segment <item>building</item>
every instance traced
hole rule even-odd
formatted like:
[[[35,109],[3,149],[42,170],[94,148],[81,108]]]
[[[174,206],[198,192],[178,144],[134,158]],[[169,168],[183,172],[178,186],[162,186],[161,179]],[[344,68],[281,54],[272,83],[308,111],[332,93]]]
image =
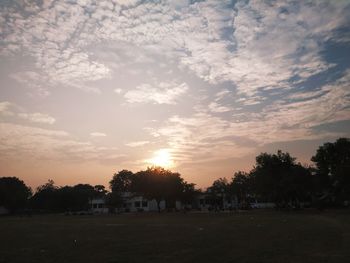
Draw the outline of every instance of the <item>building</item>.
[[[95,198],[90,200],[90,208],[93,213],[98,214],[108,213],[108,207],[106,205],[105,199],[103,198]]]
[[[257,209],[270,209],[275,207],[275,203],[259,202],[254,199],[250,200],[249,202],[239,203],[237,198],[230,198],[222,194],[214,196],[209,192],[205,192],[197,194],[191,203],[183,203],[179,201],[175,201],[175,210],[179,211],[186,210],[209,211],[230,210],[254,208]],[[122,193],[123,202],[119,208],[115,208],[115,212],[158,212],[158,206],[156,200],[148,200],[142,196],[129,192]],[[106,203],[105,198],[95,198],[90,201],[90,211],[96,214],[101,214],[111,212]],[[167,209],[166,202],[167,201],[163,200],[160,203],[160,210],[163,211]]]
[[[157,203],[155,199],[151,200],[148,200],[142,196],[138,195],[128,192],[122,194],[123,203],[120,208],[117,208],[115,212],[158,212],[158,207]],[[90,201],[90,208],[93,213],[99,214],[104,213],[108,213],[109,211],[104,198],[95,198]],[[164,199],[160,203],[160,210],[166,210],[166,203]],[[179,210],[183,209],[181,202],[176,201],[175,208]]]

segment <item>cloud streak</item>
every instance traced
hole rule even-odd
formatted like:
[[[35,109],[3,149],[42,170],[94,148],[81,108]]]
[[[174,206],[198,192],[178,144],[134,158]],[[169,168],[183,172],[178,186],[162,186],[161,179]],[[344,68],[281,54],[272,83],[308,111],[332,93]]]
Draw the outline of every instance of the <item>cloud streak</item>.
[[[153,85],[147,84],[143,84],[138,86],[133,90],[129,90],[124,96],[129,103],[135,103],[139,102],[159,104],[176,104],[177,98],[184,94],[185,94],[188,89],[188,87],[186,83],[179,84],[175,82],[161,82],[158,84]]]
[[[100,132],[94,132],[90,133],[90,136],[95,137],[104,137],[108,136],[104,133]]]
[[[26,112],[24,108],[17,105],[13,103],[6,101],[2,102],[0,102],[0,115],[7,116],[17,117],[21,119],[26,120],[33,123],[50,124],[50,125],[55,123],[56,119],[48,114],[42,113],[37,112],[33,113]]]

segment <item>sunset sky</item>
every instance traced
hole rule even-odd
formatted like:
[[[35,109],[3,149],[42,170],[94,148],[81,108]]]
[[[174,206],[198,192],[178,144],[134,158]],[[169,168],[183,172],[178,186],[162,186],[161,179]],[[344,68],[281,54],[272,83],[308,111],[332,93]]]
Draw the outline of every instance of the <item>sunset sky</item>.
[[[66,1],[0,0],[0,176],[17,176],[34,188],[52,178],[58,185],[81,183],[107,184],[114,172],[125,168],[135,172],[153,164],[161,164],[174,171],[180,172],[184,178],[200,187],[208,186],[217,177],[231,177],[236,170],[250,171],[255,161],[255,156],[261,152],[288,151],[302,163],[308,163],[318,146],[325,142],[350,135],[350,1],[204,1],[72,0]]]

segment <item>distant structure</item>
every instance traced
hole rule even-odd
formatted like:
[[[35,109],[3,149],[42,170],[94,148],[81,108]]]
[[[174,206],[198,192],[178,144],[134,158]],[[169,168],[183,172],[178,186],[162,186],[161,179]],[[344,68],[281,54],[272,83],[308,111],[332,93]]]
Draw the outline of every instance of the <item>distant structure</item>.
[[[119,208],[111,208],[114,209],[108,208],[105,198],[101,197],[90,200],[90,209],[92,213],[97,214],[103,214],[111,212],[152,212],[158,212],[158,209],[156,200],[148,200],[142,196],[134,194],[130,192],[124,192],[122,196],[123,201]],[[179,211],[188,210],[205,211],[209,211],[230,210],[243,209],[242,204],[240,204],[234,199],[227,199],[223,197],[219,199],[214,200],[211,195],[207,192],[197,194],[192,203],[185,203],[178,201],[175,202],[175,210]],[[275,206],[274,203],[264,203],[255,201],[248,204],[250,208],[272,208]],[[167,208],[165,199],[160,202],[160,207],[161,211],[165,211]]]
[[[122,194],[123,202],[120,207],[115,209],[117,210],[112,212],[157,212],[158,210],[157,204],[156,200],[148,200],[142,196],[133,194],[134,193],[126,192]],[[91,211],[96,214],[99,214],[111,212],[107,205],[105,198],[95,198],[90,201],[91,207]],[[166,207],[166,203],[164,200],[160,202],[160,209],[165,211]],[[181,210],[181,202],[176,201],[176,209]]]
[[[90,203],[91,207],[90,208],[93,213],[98,214],[108,213],[109,211],[108,207],[106,205],[105,199],[103,198],[95,198],[91,200],[90,199]]]

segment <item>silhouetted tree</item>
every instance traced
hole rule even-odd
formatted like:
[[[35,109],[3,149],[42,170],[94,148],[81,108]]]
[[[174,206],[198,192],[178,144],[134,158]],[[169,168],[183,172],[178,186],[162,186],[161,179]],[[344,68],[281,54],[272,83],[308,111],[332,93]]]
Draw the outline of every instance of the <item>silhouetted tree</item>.
[[[31,195],[31,189],[25,185],[25,183],[21,180],[15,177],[0,177],[0,206],[4,206],[6,208],[11,212],[15,212],[17,210],[26,206],[28,199]]]
[[[319,192],[328,193],[333,197],[335,203],[342,204],[344,200],[349,200],[350,196],[350,140],[347,138],[339,138],[336,142],[332,143],[326,143],[318,148],[316,155],[310,159],[316,164],[316,172]]]
[[[311,193],[311,175],[309,170],[303,167],[300,163],[296,163],[294,157],[291,157],[289,153],[284,153],[279,150],[276,154],[272,154],[262,153],[256,157],[256,165],[251,173],[251,178],[255,193],[264,199],[275,202],[277,206],[284,206],[291,203],[297,204],[301,201],[309,200]]]
[[[57,194],[58,188],[59,187],[55,186],[54,181],[50,179],[48,182],[40,186],[38,186],[35,193],[31,199],[31,204],[33,208],[43,210],[52,210],[57,209],[58,205]]]
[[[248,198],[251,193],[251,181],[248,173],[242,172],[243,171],[239,171],[234,174],[234,176],[230,184],[229,185],[229,194],[231,198],[235,198],[241,205],[246,206],[248,202]]]
[[[72,194],[73,196],[71,202],[71,210],[79,211],[80,210],[88,210],[90,206],[89,203],[91,199],[95,197],[97,193],[96,192],[94,187],[89,184],[78,184],[72,187]],[[61,192],[61,189],[59,189],[59,192]]]
[[[160,167],[151,167],[144,171],[140,171],[137,173],[135,175],[132,186],[133,191],[137,193],[142,195],[149,200],[155,199],[158,207],[158,211],[160,212],[160,201],[165,200],[168,208],[174,207],[176,199],[180,199],[183,191],[183,179],[181,178],[179,173],[174,173],[170,171]]]
[[[111,191],[114,192],[130,192],[134,174],[131,171],[127,170],[123,170],[116,173],[114,174],[112,179],[109,183]]]
[[[224,202],[224,201],[229,195],[229,184],[226,178],[219,178],[213,182],[212,186],[210,186],[207,190],[207,191],[209,194],[211,202],[215,209],[223,208]]]
[[[77,211],[86,210],[90,208],[89,204],[90,200],[96,196],[101,193],[96,191],[94,187],[88,184],[78,184],[74,186],[67,186],[59,187],[55,186],[53,181],[49,179],[48,183],[38,187],[36,192],[32,198],[31,201],[33,208],[42,210],[55,212],[72,211]]]
[[[110,188],[112,192],[108,194],[106,199],[107,203],[108,206],[112,209],[121,207],[123,203],[123,194],[132,191],[132,187],[133,181],[135,176],[134,173],[128,170],[122,170],[117,173],[114,174],[112,179],[109,183]]]
[[[94,188],[95,193],[95,197],[103,197],[107,194],[107,190],[106,190],[104,185],[95,185]]]
[[[191,183],[187,183],[186,181],[183,181],[183,187],[181,197],[180,199],[183,204],[188,205],[192,205],[197,194],[201,193],[200,192],[199,190],[195,189],[195,184]]]

